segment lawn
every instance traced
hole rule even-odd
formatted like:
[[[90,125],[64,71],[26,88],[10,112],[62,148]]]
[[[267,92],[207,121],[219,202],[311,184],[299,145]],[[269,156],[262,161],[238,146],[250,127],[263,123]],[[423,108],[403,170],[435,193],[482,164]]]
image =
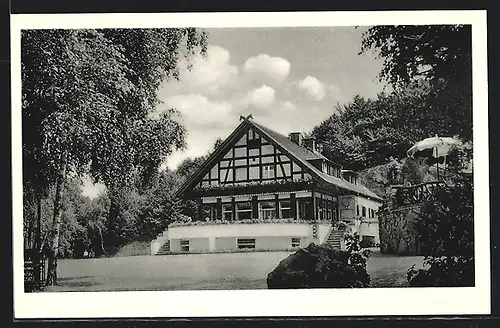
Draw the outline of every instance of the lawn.
[[[60,260],[58,264],[58,286],[49,287],[45,291],[110,291],[143,290],[151,291],[160,290],[193,290],[216,289],[267,289],[266,280],[267,274],[274,269],[279,262],[291,253],[287,252],[257,252],[255,253],[209,254],[174,255],[158,256],[139,256],[93,259],[69,260]],[[375,253],[368,261],[367,268],[370,275],[372,287],[397,287],[406,286],[406,272],[413,263],[421,267],[422,257],[390,256]]]

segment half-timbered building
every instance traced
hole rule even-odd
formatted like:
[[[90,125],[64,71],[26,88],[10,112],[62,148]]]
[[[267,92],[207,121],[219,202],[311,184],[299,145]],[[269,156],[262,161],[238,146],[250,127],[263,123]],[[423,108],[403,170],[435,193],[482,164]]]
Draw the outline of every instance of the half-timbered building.
[[[337,222],[342,221],[363,237],[378,242],[378,223],[376,214],[382,199],[359,182],[357,174],[342,167],[321,154],[321,146],[312,138],[303,138],[301,133],[293,132],[287,137],[256,122],[250,117],[242,117],[239,125],[177,192],[178,197],[194,200],[198,203],[198,215],[188,224],[173,225],[151,245],[153,255],[162,251],[182,252],[229,251],[239,249],[292,249],[312,242],[321,243],[330,240]]]

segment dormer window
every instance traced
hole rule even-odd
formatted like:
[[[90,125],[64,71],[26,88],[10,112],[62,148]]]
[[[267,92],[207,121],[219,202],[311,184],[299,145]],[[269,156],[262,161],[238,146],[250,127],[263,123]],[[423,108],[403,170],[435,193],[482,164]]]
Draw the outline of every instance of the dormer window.
[[[344,170],[346,171],[342,171],[342,177],[347,181],[353,184],[357,184],[357,175],[355,172],[348,170]]]

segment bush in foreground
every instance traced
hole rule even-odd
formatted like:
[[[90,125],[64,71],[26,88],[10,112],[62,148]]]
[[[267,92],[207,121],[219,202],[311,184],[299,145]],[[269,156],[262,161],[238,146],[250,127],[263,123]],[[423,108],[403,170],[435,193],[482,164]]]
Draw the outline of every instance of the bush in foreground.
[[[474,268],[474,190],[472,174],[460,170],[473,158],[467,153],[473,151],[467,147],[456,149],[449,158],[455,157],[457,162],[454,167],[450,160],[450,166],[454,171],[455,175],[445,188],[441,188],[436,192],[436,202],[424,203],[416,224],[418,236],[423,246],[422,250],[425,256],[424,263],[425,269],[416,270],[412,267],[408,272],[408,280],[411,286],[422,287],[428,286],[433,287],[443,286],[450,287],[474,286],[475,281]]]
[[[267,275],[267,284],[269,289],[313,288],[351,288],[368,287],[370,282],[370,277],[366,269],[366,260],[369,255],[369,251],[360,252],[359,245],[359,241],[357,247],[351,247],[346,251],[338,250],[326,245],[317,245],[312,243],[292,254],[280,262],[276,268]]]

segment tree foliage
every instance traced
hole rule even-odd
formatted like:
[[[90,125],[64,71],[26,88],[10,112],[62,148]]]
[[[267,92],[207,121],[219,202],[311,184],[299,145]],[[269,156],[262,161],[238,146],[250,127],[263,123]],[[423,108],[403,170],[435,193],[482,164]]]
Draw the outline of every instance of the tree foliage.
[[[456,134],[467,140],[472,140],[472,38],[470,25],[411,25],[405,26],[398,25],[394,26],[376,26],[369,29],[364,33],[361,48],[361,53],[374,49],[379,57],[383,59],[383,67],[379,75],[379,79],[390,82],[395,88],[404,87],[416,80],[429,82],[431,88],[427,94],[427,112],[435,115],[437,119],[445,119],[446,124],[450,124],[452,135]]]
[[[63,213],[62,201],[67,174],[82,176],[86,173],[96,181],[105,183],[110,190],[116,190],[129,184],[136,171],[146,180],[152,176],[162,161],[174,150],[184,147],[184,128],[176,119],[174,110],[167,110],[159,115],[152,115],[159,101],[156,93],[161,83],[167,78],[177,78],[177,62],[183,55],[188,57],[196,51],[205,52],[205,34],[194,29],[181,29],[126,29],[104,30],[24,30],[21,37],[22,53],[23,146],[25,183],[40,193],[54,184],[55,190],[51,254],[49,258],[48,283],[55,282],[55,257],[58,252],[60,227]]]
[[[411,269],[408,273],[408,279],[412,286],[474,286],[474,244],[473,191],[472,176],[467,176],[453,185],[438,192],[438,203],[427,204],[421,212],[419,219],[416,221],[417,235],[423,247],[422,251],[426,256],[424,262],[429,268],[417,270]]]
[[[399,159],[406,157],[406,152],[414,143],[431,135],[447,135],[453,132],[447,124],[436,121],[434,114],[426,110],[427,103],[426,99],[429,88],[428,84],[423,82],[415,82],[406,87],[396,90],[390,94],[380,93],[375,100],[367,99],[358,96],[343,106],[338,105],[334,114],[314,128],[312,134],[323,146],[324,154],[333,160],[343,164],[351,169],[360,170],[387,163],[390,158]]]
[[[379,76],[381,80],[389,83],[393,88],[392,93],[381,93],[374,99],[367,99],[357,96],[344,105],[337,105],[334,114],[315,128],[312,133],[323,144],[326,156],[352,169],[361,170],[386,163],[390,158],[400,159],[406,156],[406,150],[416,142],[435,135],[446,136],[456,136],[471,142],[472,134],[471,32],[469,26],[434,26],[378,26],[370,28],[364,33],[360,52],[374,50],[379,58],[383,58],[383,66]]]

